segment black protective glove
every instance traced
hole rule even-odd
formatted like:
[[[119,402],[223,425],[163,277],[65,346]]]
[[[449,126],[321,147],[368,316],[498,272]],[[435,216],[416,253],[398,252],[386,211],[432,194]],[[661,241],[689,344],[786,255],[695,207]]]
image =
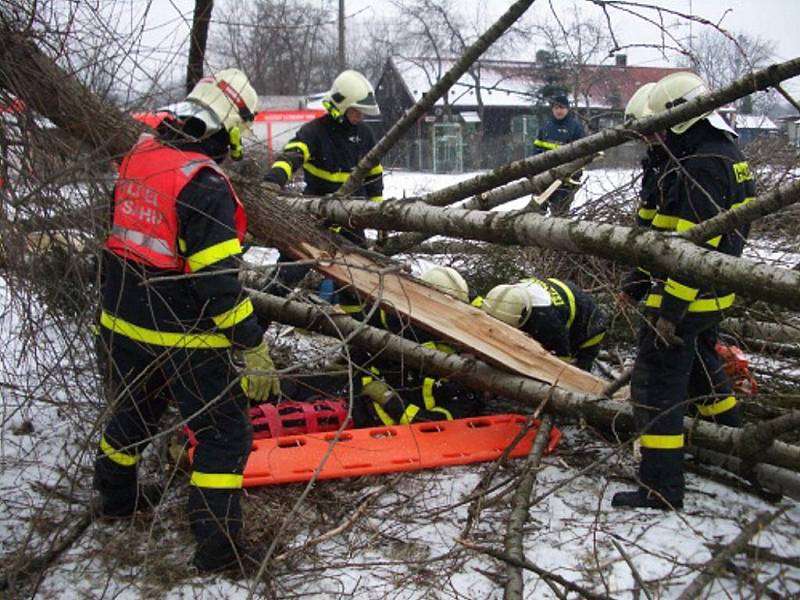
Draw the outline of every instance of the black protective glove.
[[[676,333],[676,324],[662,317],[658,317],[655,323],[655,329],[656,337],[654,341],[655,348],[664,349],[676,346],[683,346],[684,344],[683,340]]]

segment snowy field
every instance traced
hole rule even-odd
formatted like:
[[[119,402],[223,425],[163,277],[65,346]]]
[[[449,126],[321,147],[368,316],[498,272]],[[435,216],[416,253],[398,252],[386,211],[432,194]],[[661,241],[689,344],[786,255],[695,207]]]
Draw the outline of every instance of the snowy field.
[[[154,517],[113,524],[91,522],[47,570],[18,589],[19,597],[117,599],[158,598],[209,598],[502,599],[505,576],[504,564],[460,543],[502,550],[512,496],[522,460],[496,472],[491,490],[479,508],[472,497],[481,479],[495,468],[488,464],[316,484],[303,505],[294,507],[303,485],[250,491],[244,503],[249,527],[281,528],[282,548],[275,551],[263,582],[196,576],[187,567],[192,545],[184,512],[187,482],[176,478]],[[524,538],[526,560],[606,598],[677,598],[720,544],[725,545],[762,512],[787,511],[749,541],[748,553],[736,555],[703,591],[703,598],[800,598],[800,505],[786,498],[777,506],[720,481],[689,472],[685,510],[678,513],[616,511],[609,506],[614,492],[630,488],[636,465],[630,447],[611,445],[588,426],[556,422],[565,434],[556,453],[545,458],[536,482]],[[0,278],[0,342],[3,348],[0,376],[2,427],[0,434],[0,549],[3,573],[12,565],[12,553],[22,547],[27,554],[42,555],[78,525],[91,493],[91,468],[101,410],[91,351],[91,333],[53,326],[36,315],[35,303],[13,294],[8,282]],[[386,198],[420,195],[475,175],[441,176],[393,171],[387,175]],[[577,203],[604,193],[631,178],[631,170],[588,170]],[[525,570],[525,598],[559,598],[541,578]],[[314,353],[317,337],[295,333],[280,340],[296,349],[299,361]],[[159,466],[154,443],[142,466],[152,474]],[[33,327],[39,337],[34,354],[28,337]],[[769,249],[759,249],[753,255],[769,261]],[[503,209],[521,208],[526,200]]]

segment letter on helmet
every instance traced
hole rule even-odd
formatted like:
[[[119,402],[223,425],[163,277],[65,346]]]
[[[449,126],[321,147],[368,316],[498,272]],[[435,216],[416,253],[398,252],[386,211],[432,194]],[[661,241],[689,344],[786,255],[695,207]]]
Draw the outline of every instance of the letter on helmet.
[[[330,110],[332,116],[339,118],[343,117],[348,108],[354,108],[367,115],[379,115],[380,111],[376,101],[373,87],[361,73],[353,70],[346,70],[337,76],[325,97],[326,101],[332,104],[336,111]]]
[[[239,69],[232,68],[220,71],[212,76],[202,78],[195,86],[186,99],[187,103],[196,106],[192,114],[185,114],[183,109],[178,116],[193,116],[205,122],[207,133],[222,128],[230,131],[234,128],[253,121],[257,107],[258,96],[245,74]]]
[[[492,288],[486,296],[481,306],[483,310],[493,317],[515,327],[521,327],[530,314],[531,307],[528,295],[519,287],[515,285],[502,284]]]
[[[469,302],[469,292],[468,285],[462,276],[454,268],[445,266],[434,266],[423,273],[421,277],[423,281],[445,293],[455,297],[464,302]]]
[[[656,85],[655,81],[645,84],[638,88],[628,102],[625,109],[625,120],[639,120],[651,114],[648,104],[649,96]]]

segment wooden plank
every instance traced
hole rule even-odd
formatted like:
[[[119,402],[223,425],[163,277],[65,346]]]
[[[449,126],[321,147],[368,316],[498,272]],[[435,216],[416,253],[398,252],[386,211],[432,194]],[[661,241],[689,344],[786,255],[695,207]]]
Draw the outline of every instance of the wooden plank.
[[[317,269],[340,283],[352,285],[363,295],[380,302],[383,307],[406,316],[413,322],[465,348],[469,348],[486,360],[526,376],[573,391],[600,394],[606,385],[603,380],[560,360],[545,350],[537,341],[511,326],[491,317],[479,309],[454,298],[398,272],[385,269],[360,254],[341,252],[334,257],[306,243],[302,243],[294,248],[306,259],[318,261]]]

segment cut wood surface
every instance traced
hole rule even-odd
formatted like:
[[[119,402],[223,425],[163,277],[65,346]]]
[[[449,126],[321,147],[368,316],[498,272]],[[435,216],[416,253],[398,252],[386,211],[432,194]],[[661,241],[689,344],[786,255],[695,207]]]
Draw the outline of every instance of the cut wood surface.
[[[353,285],[362,293],[379,302],[387,309],[407,316],[410,321],[462,346],[472,350],[492,363],[500,364],[520,374],[573,391],[600,394],[606,385],[604,381],[553,356],[532,338],[511,326],[489,316],[481,310],[396,272],[376,268],[376,264],[365,257],[355,253],[339,252],[333,257],[311,245],[304,243],[297,246],[306,259],[319,261],[318,269],[343,284]]]

